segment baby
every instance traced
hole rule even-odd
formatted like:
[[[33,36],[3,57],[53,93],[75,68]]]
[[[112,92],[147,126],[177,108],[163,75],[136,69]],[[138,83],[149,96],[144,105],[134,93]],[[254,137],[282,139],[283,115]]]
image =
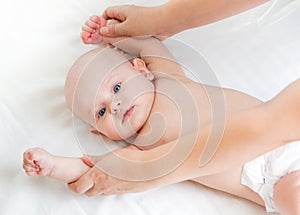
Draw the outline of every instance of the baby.
[[[93,127],[92,132],[113,140],[125,140],[130,146],[119,149],[98,158],[96,164],[87,156],[80,158],[68,158],[55,156],[38,147],[25,151],[23,167],[28,175],[39,175],[46,176],[66,182],[73,182],[95,165],[115,178],[128,181],[148,181],[156,187],[185,180],[192,180],[213,188],[250,200],[266,207],[267,211],[276,211],[285,214],[300,214],[299,202],[300,198],[299,186],[300,178],[299,152],[300,145],[296,142],[283,146],[281,145],[300,139],[299,127],[300,123],[300,79],[291,84],[271,101],[264,103],[250,96],[234,90],[203,85],[190,80],[165,46],[158,40],[154,38],[102,38],[98,29],[107,24],[101,17],[92,16],[83,27],[82,37],[83,43],[96,44],[104,42],[114,46],[132,56],[138,56],[131,61],[127,60],[120,52],[112,48],[97,48],[83,55],[73,64],[66,79],[65,92],[67,105],[75,115]],[[277,171],[276,163],[286,161],[285,157],[289,157],[288,162]],[[254,159],[255,157],[280,146],[282,147]],[[289,202],[284,199],[288,195]]]

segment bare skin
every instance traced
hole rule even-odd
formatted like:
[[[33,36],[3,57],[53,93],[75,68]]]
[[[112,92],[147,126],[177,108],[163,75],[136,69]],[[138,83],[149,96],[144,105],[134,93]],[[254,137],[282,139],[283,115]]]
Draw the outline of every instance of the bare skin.
[[[43,149],[39,148],[31,148],[24,152],[23,157],[23,167],[28,176],[33,176],[37,175],[42,176],[47,176],[67,183],[75,181],[83,174],[91,168],[85,164],[80,158],[70,158],[55,156],[51,154]]]
[[[298,104],[300,80],[296,81],[274,99],[267,103],[263,103],[252,97],[230,89],[223,89],[226,106],[226,115],[227,119],[226,126],[219,149],[210,162],[200,169],[198,165],[198,161],[208,135],[212,117],[210,113],[211,105],[205,90],[218,90],[212,87],[203,88],[203,86],[188,80],[176,64],[164,60],[158,63],[148,56],[143,57],[150,70],[156,71],[160,68],[167,71],[172,67],[172,75],[186,87],[197,102],[198,115],[202,120],[199,125],[202,129],[195,148],[185,162],[173,172],[161,178],[143,182],[133,182],[121,180],[105,174],[96,167],[90,168],[79,159],[74,162],[66,158],[57,158],[53,156],[39,156],[40,152],[45,155],[39,148],[24,153],[24,168],[29,175],[39,174],[48,176],[68,182],[72,182],[79,177],[77,182],[70,184],[70,188],[77,192],[90,195],[103,194],[111,194],[142,191],[155,187],[186,180],[194,180],[212,188],[224,191],[250,200],[258,204],[263,205],[262,201],[258,195],[240,183],[242,165],[256,156],[283,144],[300,138],[298,131],[300,115],[299,110],[300,104]],[[168,130],[168,126],[163,138],[156,142],[155,146],[141,152],[144,146],[139,144],[138,139],[135,143],[136,147],[125,148],[116,152],[129,159],[135,158],[140,161],[147,161],[168,152],[170,147],[174,145],[173,141],[177,138],[178,128],[174,122],[179,121],[173,116],[178,116],[178,110],[172,103],[166,102],[166,98],[162,94],[155,97],[156,105],[152,106],[152,111],[160,111],[174,126]],[[109,43],[114,43],[115,41],[99,36],[92,35],[102,23],[96,23],[88,26],[89,20],[82,35],[82,40],[86,43],[94,43],[89,38],[99,41],[104,40]],[[60,166],[62,162],[74,166],[71,178],[64,178],[59,174],[65,171],[65,165]],[[164,79],[160,80],[160,76],[155,74],[157,80],[156,85],[157,89],[164,89]],[[146,122],[140,133],[149,133],[150,122]],[[128,52],[132,51],[120,43],[117,47]],[[111,157],[107,155],[95,159],[100,162]],[[236,159],[243,150],[245,154],[240,159]],[[53,165],[53,159],[60,162],[58,166]],[[295,197],[294,201],[298,201],[300,197]],[[33,160],[32,155],[33,153],[37,158]],[[283,129],[281,125],[289,125]],[[231,180],[223,180],[229,176]],[[184,140],[189,141],[189,135]],[[235,149],[230,151],[230,146]],[[92,184],[86,183],[92,180]],[[43,161],[43,157],[48,158]],[[48,161],[49,166],[45,165]]]
[[[122,23],[116,23],[101,29],[101,34],[109,37],[130,36],[140,36],[149,35],[161,37],[171,36],[184,30],[208,24],[228,17],[265,3],[269,0],[212,0],[208,1],[202,0],[191,0],[187,1],[175,0],[169,0],[166,4],[155,7],[145,7],[130,5],[115,6],[107,8],[102,15],[106,19],[116,19]]]
[[[295,171],[285,176],[280,180],[277,183],[274,188],[274,199],[277,207],[282,214],[289,215],[300,214],[300,204],[299,206],[300,198],[300,171]]]

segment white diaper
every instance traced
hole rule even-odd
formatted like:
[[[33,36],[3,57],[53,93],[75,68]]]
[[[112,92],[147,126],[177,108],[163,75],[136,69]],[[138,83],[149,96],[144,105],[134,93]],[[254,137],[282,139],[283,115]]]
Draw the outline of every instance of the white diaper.
[[[265,154],[245,164],[243,170],[241,180],[241,184],[245,185],[260,195],[263,200],[264,200],[267,213],[268,212],[278,212],[274,203],[273,196],[273,190],[274,186],[279,179],[287,174],[300,169],[300,141],[296,141],[283,146]]]

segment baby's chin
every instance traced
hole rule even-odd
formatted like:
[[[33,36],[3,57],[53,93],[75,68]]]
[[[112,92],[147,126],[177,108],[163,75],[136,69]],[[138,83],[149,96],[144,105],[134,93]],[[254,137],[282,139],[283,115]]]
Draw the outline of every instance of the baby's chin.
[[[107,137],[112,140],[117,141],[125,140],[133,137],[139,133],[144,126],[147,119],[145,116],[146,115],[139,114],[141,115],[135,114],[133,117],[126,121],[123,125],[115,130],[109,134],[106,134],[106,138]]]
[[[120,132],[116,132],[114,136],[107,137],[109,138],[116,141],[120,141],[129,139],[137,135],[142,128],[143,126],[143,124],[138,124],[132,125],[131,123],[131,127],[130,129],[126,129],[126,131]]]
[[[137,133],[135,132],[131,132],[129,133],[124,134],[120,134],[113,136],[108,136],[108,138],[114,141],[123,141],[132,137]]]

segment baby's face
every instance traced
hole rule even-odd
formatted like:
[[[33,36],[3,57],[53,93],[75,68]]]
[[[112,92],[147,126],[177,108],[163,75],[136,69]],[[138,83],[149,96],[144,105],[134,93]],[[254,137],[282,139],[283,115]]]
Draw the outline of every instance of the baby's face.
[[[114,140],[126,139],[136,133],[145,123],[148,118],[151,111],[154,98],[154,85],[147,77],[136,68],[133,67],[128,69],[119,67],[108,75],[102,83],[96,96],[93,109],[95,128],[97,130],[102,134]]]
[[[97,131],[111,139],[116,140],[127,139],[141,129],[149,117],[155,97],[154,86],[152,82],[153,76],[151,72],[147,69],[144,62],[140,59],[134,60],[132,64],[122,56],[109,49],[97,50],[90,52],[74,64],[67,77],[65,91],[67,103],[73,113],[93,127]]]

